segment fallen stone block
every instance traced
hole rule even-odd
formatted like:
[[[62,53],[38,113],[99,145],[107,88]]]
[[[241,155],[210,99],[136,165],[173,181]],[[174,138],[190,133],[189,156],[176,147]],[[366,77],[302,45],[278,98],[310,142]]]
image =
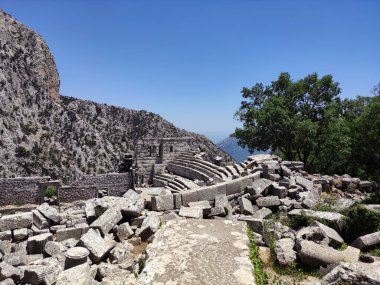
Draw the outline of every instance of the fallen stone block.
[[[8,231],[4,231],[0,232],[0,241],[11,241],[12,239],[12,231],[10,230],[6,230]]]
[[[252,217],[258,219],[264,219],[269,217],[272,213],[273,212],[269,209],[264,207],[258,210],[253,213]]]
[[[263,234],[264,221],[263,219],[259,219],[247,216],[241,216],[237,219],[240,221],[245,221],[247,224],[252,230],[252,231],[261,235]]]
[[[8,253],[3,256],[3,261],[10,265],[15,266],[25,265],[27,261],[27,252],[25,251],[18,251],[16,252]]]
[[[19,269],[15,267],[4,262],[0,262],[0,282],[9,278],[13,280],[16,284],[17,283],[21,280],[22,276],[22,271]]]
[[[43,234],[35,236],[28,238],[27,243],[27,250],[28,254],[42,254],[44,251],[45,246],[48,241],[52,241],[53,239],[53,235],[50,233],[45,233],[47,234]]]
[[[300,248],[298,252],[298,255],[301,261],[304,263],[314,267],[323,266],[330,264],[342,262],[358,262],[360,253],[360,250],[349,246],[346,250],[340,251],[336,250],[331,247],[320,245],[314,242],[310,241],[302,241],[300,244]]]
[[[22,213],[3,216],[0,219],[0,232],[11,230],[26,228],[31,228],[33,223],[33,215],[30,211],[26,213]]]
[[[79,245],[80,245],[86,248],[90,251],[90,259],[95,263],[99,263],[109,252],[112,248],[96,231],[92,229],[89,229],[87,233],[82,236],[79,241]]]
[[[13,285],[17,284],[10,278],[8,278],[2,281],[0,281],[0,285]]]
[[[25,228],[21,229],[19,229],[13,230],[13,237],[14,241],[21,241],[27,239],[29,235],[29,230]]]
[[[261,179],[256,180],[251,184],[251,188],[248,189],[250,190],[246,190],[246,192],[252,195],[254,195],[267,194],[273,182],[270,180],[263,178]]]
[[[151,199],[151,207],[153,211],[160,211],[173,210],[174,208],[174,200],[173,195],[162,195],[158,196],[153,196]]]
[[[62,244],[63,243],[53,241],[49,241],[45,244],[44,253],[47,254],[49,256],[53,256],[64,253],[66,250],[67,252],[67,247]]]
[[[255,211],[252,204],[250,200],[249,200],[244,197],[240,197],[238,201],[239,201],[240,210],[241,214],[247,215],[251,215],[254,214]]]
[[[22,267],[24,274],[23,281],[28,284],[34,285],[45,284],[54,284],[56,281],[58,276],[61,271],[60,267],[57,260],[53,258],[46,258],[41,263],[34,265],[30,265]]]
[[[344,228],[346,224],[345,220],[345,216],[339,213],[333,212],[316,211],[303,209],[293,209],[292,211],[288,212],[288,216],[300,216],[304,214],[308,217],[323,219],[333,222],[336,227],[336,228],[340,230]]]
[[[88,226],[86,227],[80,227],[66,228],[58,230],[57,229],[56,236],[56,241],[61,242],[61,241],[73,238],[77,240],[79,240],[83,234],[84,234],[88,231],[89,227]]]
[[[69,249],[68,249],[65,255],[65,262],[64,269],[66,270],[73,267],[78,266],[82,264],[86,264],[89,254],[89,250],[83,247],[74,247]]]
[[[173,196],[174,209],[180,209],[182,205],[182,197],[180,193],[174,193]]]
[[[146,240],[154,234],[158,229],[160,225],[160,219],[156,213],[154,212],[150,212],[146,217],[143,222],[140,228],[136,231],[136,235],[142,239],[144,241]]]
[[[269,196],[265,197],[259,197],[256,201],[257,206],[262,207],[272,208],[276,208],[281,205],[279,198],[276,196]]]
[[[94,284],[92,278],[90,274],[90,268],[88,264],[86,263],[87,264],[82,264],[63,271],[59,274],[57,280],[56,285],[69,285],[73,284],[80,285],[89,285]]]
[[[106,210],[103,214],[90,225],[91,228],[99,229],[103,235],[107,234],[108,233],[116,226],[119,221],[121,221],[123,217],[118,207],[111,207]]]
[[[197,190],[188,190],[181,192],[182,199],[182,203],[184,206],[188,206],[188,203],[191,202],[197,202],[198,200],[198,194]]]
[[[199,201],[197,202],[190,202],[188,203],[189,207],[197,207],[202,209],[203,211],[203,216],[209,215],[211,212],[211,206],[209,202],[207,201]]]
[[[37,207],[37,210],[44,216],[48,219],[55,223],[55,224],[59,224],[59,223],[62,219],[62,218],[59,213],[58,210],[53,207],[49,206],[49,204],[45,203]]]
[[[203,218],[203,211],[201,208],[197,207],[181,207],[179,212],[179,216],[190,218],[201,219]]]
[[[338,246],[344,243],[344,241],[342,237],[333,229],[317,221],[313,221],[310,225],[312,227],[317,227],[321,229],[326,235],[329,239],[330,240],[330,244],[336,245]]]
[[[202,201],[203,200],[209,201],[214,200],[215,196],[218,195],[217,186],[216,184],[215,186],[211,186],[198,189],[197,190],[197,194],[198,200]]]
[[[314,185],[313,181],[307,179],[302,176],[296,176],[295,178],[296,184],[301,186],[302,187],[304,191],[311,191],[311,190],[314,186]]]
[[[272,194],[273,196],[277,196],[280,199],[282,199],[286,197],[288,193],[288,189],[284,186],[281,186],[277,183],[273,183],[272,186]]]
[[[128,222],[127,222],[118,226],[116,230],[117,234],[117,236],[121,242],[122,241],[128,239],[133,236],[134,233],[131,227]]]
[[[50,224],[49,220],[44,217],[38,210],[34,210],[32,211],[33,215],[33,223],[37,228],[41,230],[42,229],[48,229],[50,225]]]
[[[379,231],[377,232],[376,232],[359,237],[351,244],[352,246],[357,248],[361,250],[366,250],[376,246],[380,245],[380,231]]]
[[[296,253],[294,250],[295,242],[290,238],[284,238],[277,241],[275,249],[276,255],[277,260],[281,266],[286,267],[291,265],[295,262],[296,258]]]

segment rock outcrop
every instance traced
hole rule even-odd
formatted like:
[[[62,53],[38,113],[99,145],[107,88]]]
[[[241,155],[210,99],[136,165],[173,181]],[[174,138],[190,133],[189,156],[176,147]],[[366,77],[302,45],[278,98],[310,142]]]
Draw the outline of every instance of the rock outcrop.
[[[143,138],[172,137],[194,137],[199,147],[213,156],[219,156],[230,160],[230,158],[205,137],[178,128],[158,115],[145,111],[132,110],[63,96],[59,96],[59,77],[53,57],[47,45],[39,35],[4,12],[0,11],[0,158],[0,177],[31,176],[49,176],[69,182],[86,174],[98,174],[116,171],[119,162],[125,154],[134,150],[136,141]]]

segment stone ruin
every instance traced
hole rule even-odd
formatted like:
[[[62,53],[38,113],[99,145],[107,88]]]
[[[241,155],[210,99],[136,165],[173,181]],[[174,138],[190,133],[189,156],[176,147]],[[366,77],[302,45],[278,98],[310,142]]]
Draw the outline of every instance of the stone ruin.
[[[380,231],[360,237],[342,251],[336,248],[345,243],[339,232],[345,227],[345,217],[337,212],[319,211],[315,209],[321,202],[325,191],[332,191],[340,197],[333,206],[336,211],[351,207],[362,201],[368,194],[378,190],[378,185],[372,182],[344,176],[311,175],[304,171],[302,162],[282,161],[279,157],[267,154],[251,156],[243,163],[223,166],[211,162],[203,152],[189,146],[188,141],[176,150],[170,148],[171,140],[148,140],[138,146],[146,152],[136,155],[135,164],[129,173],[111,174],[84,178],[67,186],[59,186],[60,206],[52,206],[46,203],[26,209],[4,208],[0,217],[0,284],[222,284],[255,284],[248,248],[247,226],[253,231],[253,240],[262,252],[268,252],[269,246],[264,233],[270,233],[274,239],[277,262],[284,267],[290,266],[296,261],[315,268],[321,267],[321,278],[313,284],[380,284],[380,259],[372,256],[360,257],[361,252],[380,245]],[[308,226],[295,230],[281,223],[281,217],[290,217],[306,216],[316,220]],[[372,211],[380,211],[380,205],[366,205]],[[45,178],[37,181],[40,188],[50,181]],[[19,182],[18,191],[23,192],[23,183]],[[39,201],[33,193],[29,196],[35,202]],[[321,219],[330,222],[330,226],[320,223]],[[275,214],[280,216],[279,220],[272,219]]]

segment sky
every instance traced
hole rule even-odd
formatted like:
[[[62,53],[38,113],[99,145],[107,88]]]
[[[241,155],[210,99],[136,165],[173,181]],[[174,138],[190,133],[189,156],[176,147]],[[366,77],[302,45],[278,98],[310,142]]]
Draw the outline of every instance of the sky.
[[[267,84],[276,79],[281,72],[289,72],[295,81],[315,71],[320,75],[332,74],[342,89],[342,97],[353,98],[359,95],[369,96],[373,86],[380,82],[380,1],[358,0],[299,1],[243,0],[228,1],[224,0],[121,1],[101,0],[0,0],[0,8],[40,34],[49,46],[55,58],[61,81],[60,94],[88,100],[157,113],[178,127],[204,134],[216,142],[230,135],[239,124],[233,117],[242,100],[240,92],[243,86],[251,87],[258,82]]]

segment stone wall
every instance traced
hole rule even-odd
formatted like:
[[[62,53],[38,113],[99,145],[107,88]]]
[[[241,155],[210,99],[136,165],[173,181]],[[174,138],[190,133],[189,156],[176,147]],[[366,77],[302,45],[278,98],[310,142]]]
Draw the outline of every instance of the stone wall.
[[[191,137],[180,137],[176,138],[160,138],[144,139],[139,141],[136,146],[135,154],[135,158],[138,168],[136,173],[140,183],[152,183],[152,180],[155,174],[163,170],[166,166],[168,161],[173,160],[178,153],[184,152],[196,149],[195,139]]]
[[[50,177],[29,177],[7,178],[0,178],[0,205],[29,204],[36,204],[41,202],[43,197],[42,192],[39,186],[39,182],[46,182],[50,180]]]
[[[131,184],[130,173],[111,173],[109,174],[100,175],[94,176],[85,176],[78,180],[72,183],[68,186],[64,186],[59,189],[59,199],[60,203],[65,203],[72,202],[80,200],[85,200],[98,197],[98,190],[105,190],[109,196],[120,196],[130,188]]]

